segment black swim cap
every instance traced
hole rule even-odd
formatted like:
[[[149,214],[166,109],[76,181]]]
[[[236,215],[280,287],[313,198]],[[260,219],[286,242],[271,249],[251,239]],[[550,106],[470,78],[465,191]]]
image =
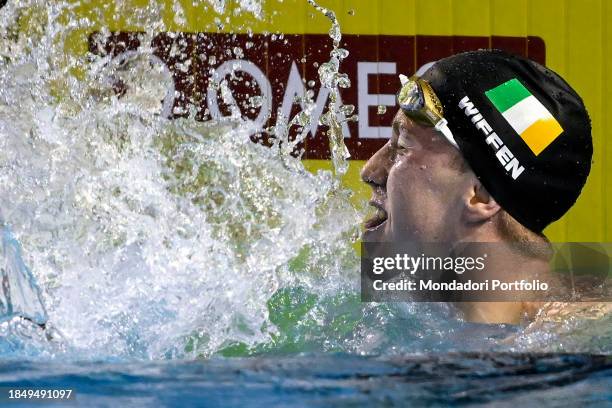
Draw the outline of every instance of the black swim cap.
[[[502,208],[523,225],[531,230],[539,233],[550,223],[560,218],[575,202],[589,174],[593,152],[590,119],[580,96],[557,74],[533,61],[496,50],[481,50],[458,54],[438,61],[421,77],[429,82],[443,105],[443,114],[465,159],[481,182]]]

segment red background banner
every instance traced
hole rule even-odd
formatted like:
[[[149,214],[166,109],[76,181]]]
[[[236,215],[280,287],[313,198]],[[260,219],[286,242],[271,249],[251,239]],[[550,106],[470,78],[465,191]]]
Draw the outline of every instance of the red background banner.
[[[311,89],[320,109],[314,111],[314,124],[324,111],[322,102],[327,102],[327,91],[320,92],[317,71],[320,64],[329,60],[331,41],[327,35],[305,35],[197,33],[159,33],[153,40],[154,53],[169,68],[175,83],[175,94],[171,117],[187,116],[189,105],[195,105],[199,121],[229,115],[230,110],[222,101],[218,91],[208,92],[211,77],[227,70],[228,85],[243,116],[252,120],[258,117],[270,117],[260,126],[265,127],[276,125],[278,110],[282,111],[290,118],[301,110],[300,104],[294,103],[295,95]],[[341,64],[340,71],[348,74],[353,86],[340,91],[343,103],[354,105],[359,116],[359,122],[348,122],[344,128],[345,141],[353,159],[366,160],[385,143],[390,134],[390,123],[396,110],[394,96],[399,86],[398,73],[410,75],[425,64],[459,52],[484,48],[502,49],[545,64],[545,43],[540,37],[413,36],[344,35],[340,45],[351,53]],[[91,53],[118,56],[124,52],[138,49],[140,45],[140,32],[115,32],[105,38],[94,32],[89,38],[89,49]],[[312,136],[314,128],[300,148],[304,150],[303,159],[328,159],[330,155],[327,139],[319,125]],[[271,105],[254,106],[248,101],[251,96],[261,95],[267,89],[271,90]],[[265,136],[253,134],[253,139],[268,144]],[[386,105],[385,114],[377,114],[377,105]],[[294,125],[292,137],[298,131]]]

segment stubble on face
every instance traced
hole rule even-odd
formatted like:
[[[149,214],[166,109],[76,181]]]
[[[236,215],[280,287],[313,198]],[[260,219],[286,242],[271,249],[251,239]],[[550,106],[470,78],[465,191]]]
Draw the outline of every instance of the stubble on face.
[[[410,241],[433,242],[445,239],[449,227],[448,223],[454,221],[449,218],[458,199],[459,187],[465,179],[465,173],[457,164],[463,160],[456,149],[449,144],[433,127],[420,125],[408,118],[400,111],[394,118],[391,138],[366,164],[362,171],[362,179],[372,187],[372,197],[370,204],[377,209],[376,215],[365,223],[364,241]]]

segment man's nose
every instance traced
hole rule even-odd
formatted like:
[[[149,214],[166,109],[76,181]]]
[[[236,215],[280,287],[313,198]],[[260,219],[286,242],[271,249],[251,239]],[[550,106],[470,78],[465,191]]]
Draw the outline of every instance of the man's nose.
[[[387,149],[387,145],[385,145],[372,156],[366,163],[362,169],[360,175],[362,180],[373,187],[385,187],[386,185],[388,174],[385,151]]]

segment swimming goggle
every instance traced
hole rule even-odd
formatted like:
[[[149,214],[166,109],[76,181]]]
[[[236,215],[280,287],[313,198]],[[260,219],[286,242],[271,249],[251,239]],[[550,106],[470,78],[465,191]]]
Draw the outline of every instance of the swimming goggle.
[[[455,147],[459,148],[451,131],[448,126],[448,122],[443,117],[443,109],[440,101],[429,84],[424,80],[415,76],[409,78],[400,74],[399,76],[402,86],[400,90],[397,94],[397,98],[399,106],[406,115],[422,124],[433,126],[437,130]]]

